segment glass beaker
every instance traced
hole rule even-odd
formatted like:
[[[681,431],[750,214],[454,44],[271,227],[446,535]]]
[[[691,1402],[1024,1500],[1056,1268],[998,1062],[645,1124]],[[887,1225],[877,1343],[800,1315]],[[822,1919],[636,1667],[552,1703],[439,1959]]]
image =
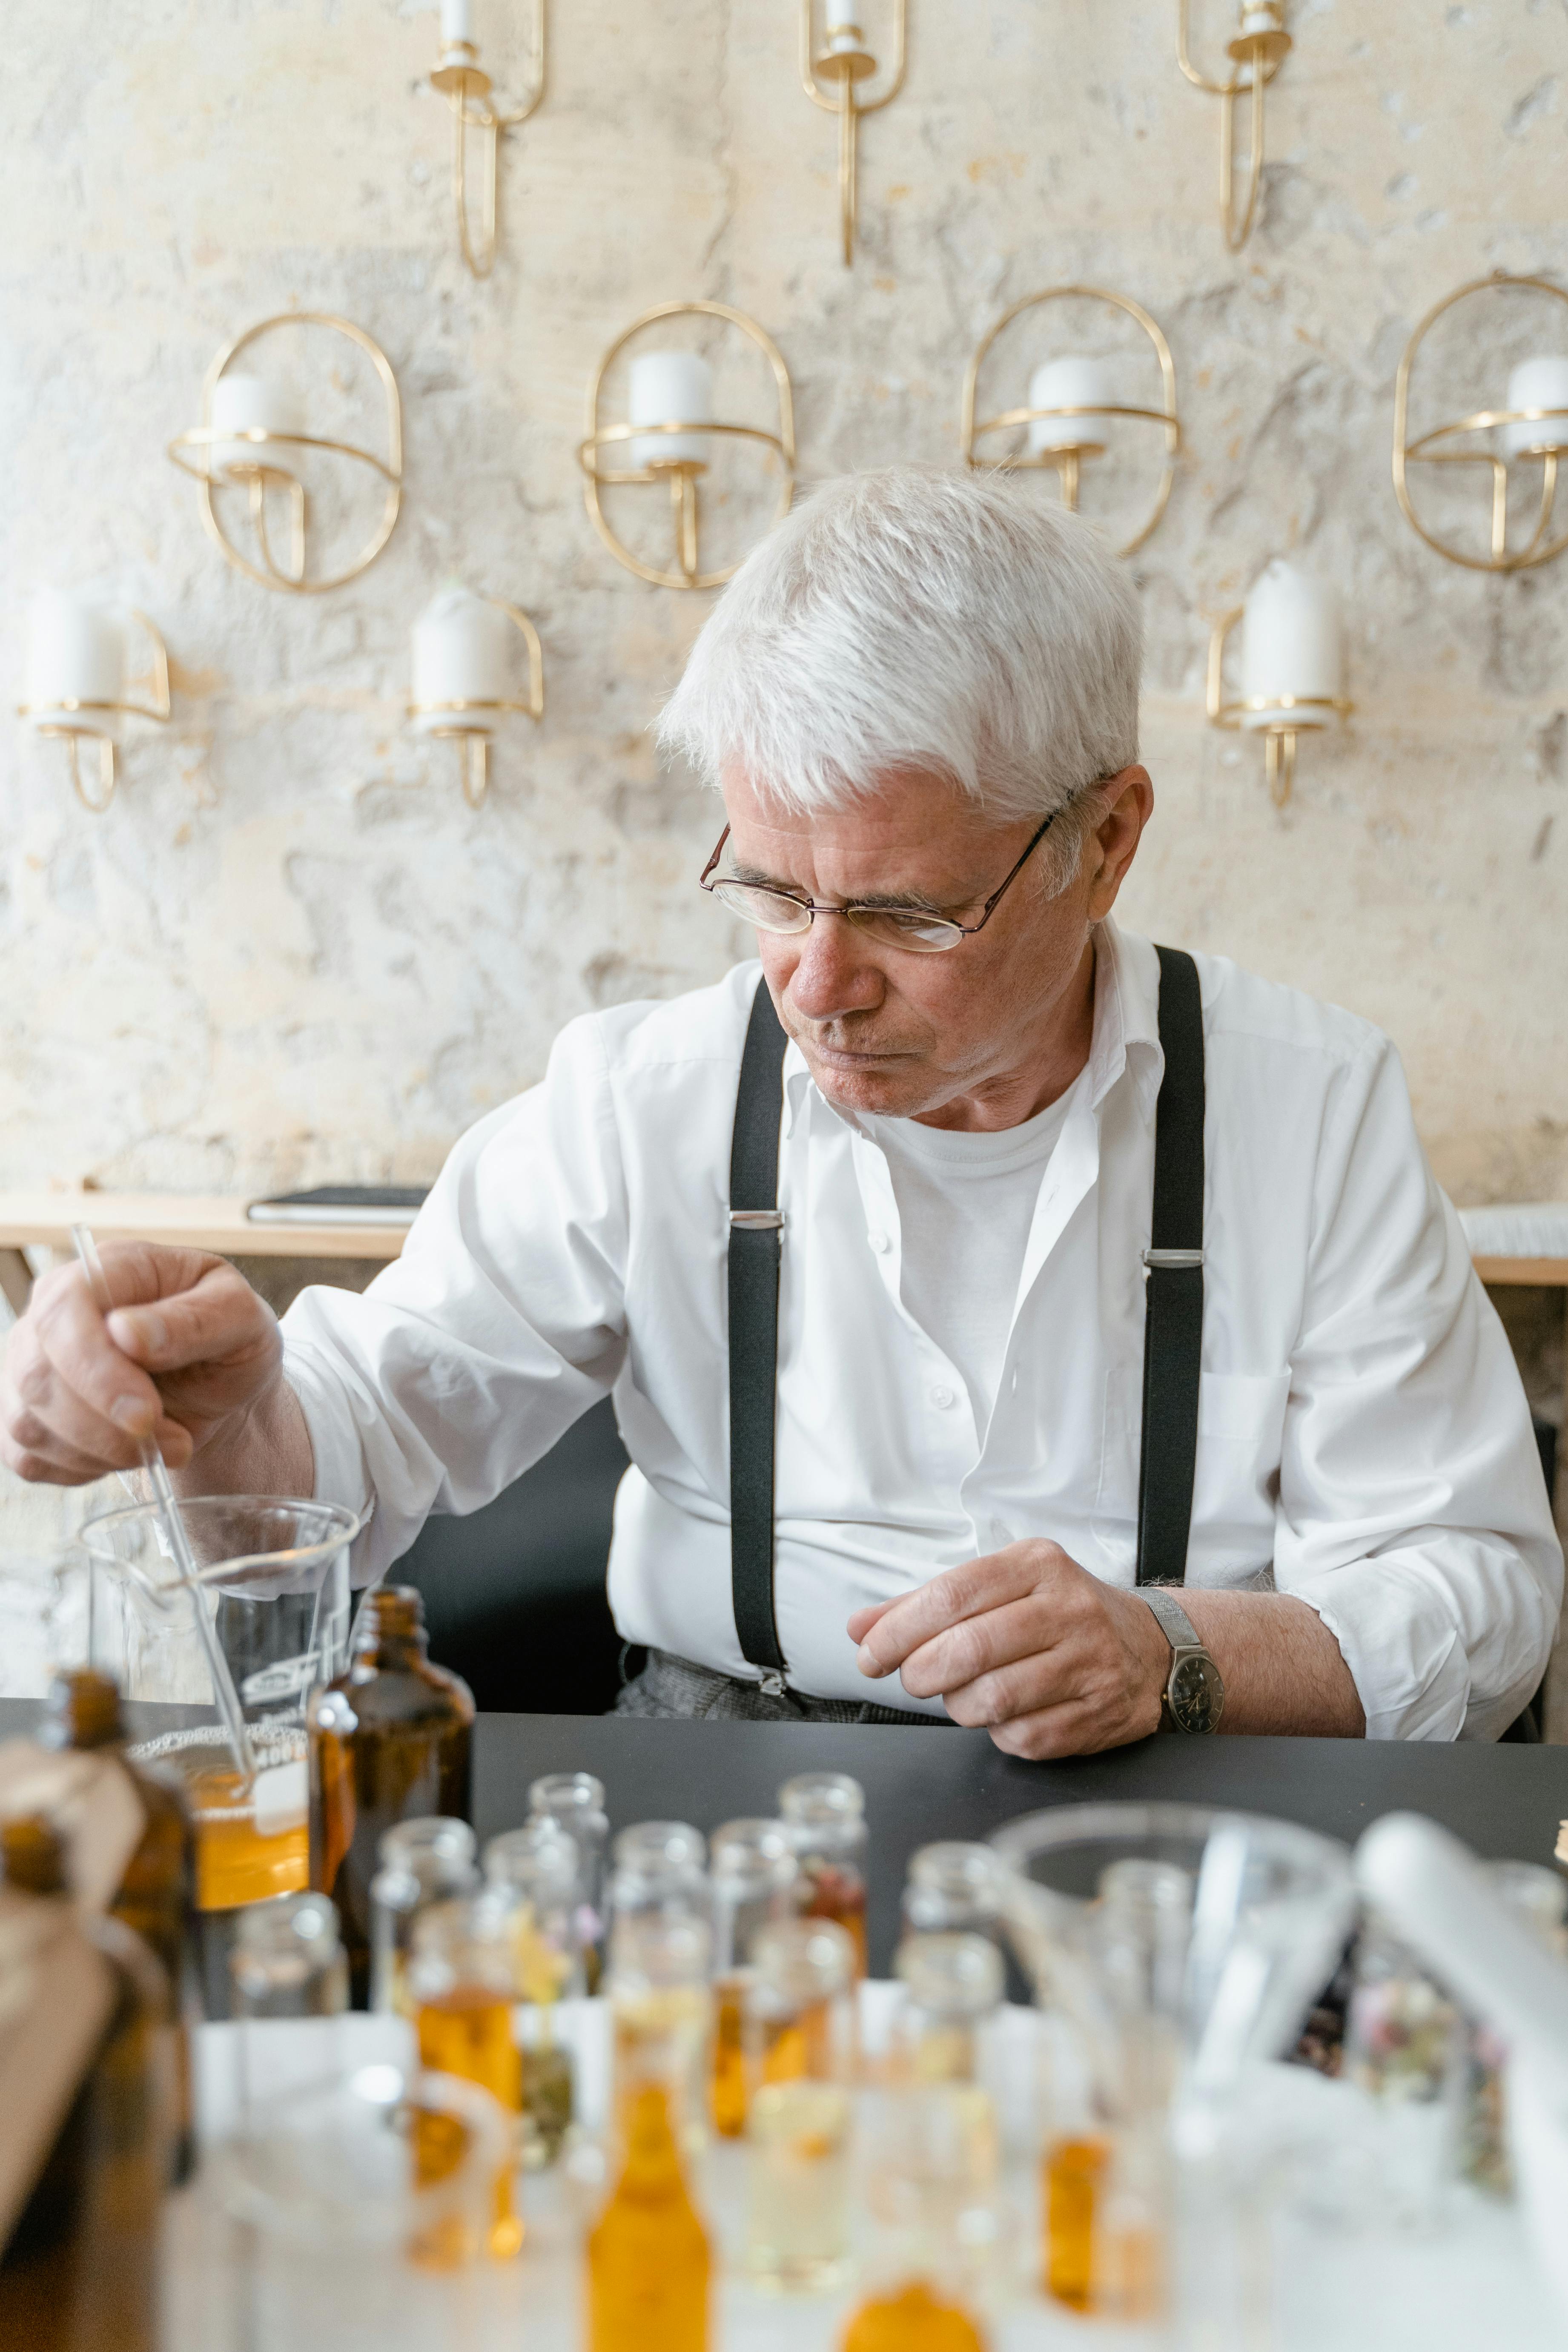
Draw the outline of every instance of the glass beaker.
[[[1165,2302],[1172,2226],[1171,2143],[1194,2165],[1224,2159],[1227,2105],[1249,2063],[1282,2054],[1336,1964],[1356,1907],[1346,1848],[1286,1822],[1177,1804],[1064,1805],[1010,1823],[988,1841],[1004,1866],[1006,1920],[1049,2026],[1052,2061],[1042,2164],[1046,2292],[1072,2307],[1136,2320],[1154,2316]]]
[[[176,1768],[184,1782],[196,1829],[198,1910],[218,1912],[306,1888],[309,1872],[306,1700],[345,1664],[350,1626],[349,1546],[360,1524],[355,1515],[332,1504],[256,1496],[184,1498],[179,1507],[199,1572],[193,1587],[179,1577],[157,1505],[130,1506],[87,1520],[79,1538],[92,1565],[90,1663],[115,1678],[128,1701],[164,1703],[184,1718],[130,1751]],[[236,1686],[258,1769],[248,1786],[221,1727],[195,1612],[205,1613]]]

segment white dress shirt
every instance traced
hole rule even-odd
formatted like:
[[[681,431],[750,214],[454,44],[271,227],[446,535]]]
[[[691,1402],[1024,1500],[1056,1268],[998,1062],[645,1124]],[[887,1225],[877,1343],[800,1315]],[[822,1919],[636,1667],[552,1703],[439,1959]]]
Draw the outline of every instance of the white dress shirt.
[[[1372,1738],[1496,1737],[1531,1696],[1557,1625],[1563,1570],[1519,1375],[1449,1205],[1425,1162],[1396,1053],[1367,1023],[1200,955],[1206,1053],[1205,1299],[1189,1582],[1221,1589],[1273,1583],[1317,1609],[1351,1666]],[[617,1499],[608,1590],[621,1635],[743,1677],[731,1601],[726,1323],[727,1184],[739,1061],[759,966],[745,963],[707,991],[575,1019],[559,1036],[543,1083],[479,1122],[455,1148],[398,1260],[362,1295],[308,1289],[286,1317],[287,1369],[310,1426],[319,1495],[374,1512],[355,1559],[361,1580],[390,1568],[432,1511],[468,1513],[499,1494],[608,1391],[633,1464]],[[776,1485],[776,1619],[793,1686],[807,1694],[941,1708],[862,1679],[844,1624],[854,1606],[902,1595],[942,1569],[1026,1536],[1051,1537],[1093,1574],[1130,1587],[1134,1570],[1144,1303],[1141,1252],[1149,1244],[1155,1099],[1162,1072],[1153,947],[1105,923],[1100,929],[1091,1049],[1036,1198],[993,1410],[982,1433],[963,1373],[903,1305],[899,1219],[887,1159],[860,1125],[826,1102],[793,1045],[785,1055]]]

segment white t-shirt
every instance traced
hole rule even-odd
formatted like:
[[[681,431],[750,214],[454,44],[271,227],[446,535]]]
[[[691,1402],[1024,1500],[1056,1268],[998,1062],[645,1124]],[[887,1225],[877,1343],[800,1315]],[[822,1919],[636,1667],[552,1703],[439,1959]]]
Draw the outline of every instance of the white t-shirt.
[[[958,1368],[969,1391],[978,1433],[984,1436],[994,1404],[1016,1305],[1017,1291],[1040,1186],[1081,1078],[1054,1103],[1020,1126],[995,1131],[960,1131],[933,1128],[908,1118],[862,1117],[860,1124],[886,1156],[900,1224],[900,1296],[905,1308]]]

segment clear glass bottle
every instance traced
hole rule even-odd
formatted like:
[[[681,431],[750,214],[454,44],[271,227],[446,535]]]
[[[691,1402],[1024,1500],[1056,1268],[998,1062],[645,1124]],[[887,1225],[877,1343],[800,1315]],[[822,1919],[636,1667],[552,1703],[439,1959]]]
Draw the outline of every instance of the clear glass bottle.
[[[230,1964],[234,1992],[235,2017],[259,2021],[340,2016],[348,2008],[348,1979],[335,1906],[324,1895],[309,1893],[280,1897],[247,1908],[238,1922]]]
[[[113,1754],[134,1784],[147,1823],[110,1906],[111,1915],[142,1937],[160,1964],[173,2000],[176,2082],[175,2179],[186,2179],[195,2161],[189,2020],[196,2004],[191,1933],[195,1897],[196,1857],[195,1828],[181,1780],[171,1769],[130,1757],[119,1687],[110,1676],[82,1668],[55,1678],[36,1738],[46,1748]]]
[[[836,1920],[798,1916],[763,1927],[752,1941],[746,2021],[751,2095],[748,2117],[746,2268],[755,2281],[773,2290],[825,2291],[847,2275],[850,2247],[849,2146],[856,2057],[857,1947],[848,1930]]]
[[[713,1919],[713,1989],[715,2011],[710,2105],[714,2127],[722,2137],[737,2137],[744,2131],[749,2101],[744,2023],[752,1943],[764,1927],[793,1915],[798,1870],[787,1828],[779,1821],[742,1819],[725,1823],[713,1834],[710,1854]]]
[[[416,1921],[408,1975],[422,2066],[479,2084],[514,2118],[521,2109],[521,2067],[512,2016],[515,1983],[508,1906],[483,1893],[426,1907]],[[509,2259],[521,2250],[524,2231],[513,2194],[514,2145],[498,2179],[489,2251],[495,2259]]]
[[[554,2162],[574,2115],[574,2073],[571,2054],[557,2032],[557,2003],[583,1991],[583,1959],[574,1921],[581,1876],[576,1842],[559,1829],[553,1817],[542,1817],[489,1842],[484,1852],[484,1872],[490,1895],[503,1906],[511,1947],[517,2003],[513,2022],[520,2047],[524,2163],[531,2167]]]
[[[308,1706],[310,1767],[310,1885],[337,1903],[355,2006],[368,2000],[371,1961],[371,1883],[377,1872],[380,1840],[395,1823],[417,1815],[468,1816],[470,1806],[471,1735],[475,1711],[471,1694],[458,1677],[429,1663],[421,1595],[412,1588],[383,1587],[365,1595],[355,1633],[355,1653],[346,1672],[311,1697]]]
[[[989,1846],[977,1843],[949,1841],[931,1843],[916,1851],[909,1863],[901,1910],[906,1935],[967,1932],[985,1935],[999,1942],[1002,1935],[1002,1878],[996,1856]]]
[[[475,1832],[466,1821],[454,1817],[425,1816],[397,1823],[382,1836],[379,1853],[380,1867],[371,1884],[372,1957],[370,2006],[378,2012],[414,2016],[405,1975],[415,1923],[422,1911],[433,1905],[473,1892],[479,1883]]]
[[[807,1916],[835,1920],[847,1930],[856,1944],[858,1976],[866,1976],[868,1949],[866,1923],[868,1838],[863,1790],[849,1775],[835,1772],[809,1772],[791,1778],[779,1790],[779,1811],[789,1830],[801,1875],[799,1891],[801,1905]]]
[[[581,1771],[543,1776],[531,1783],[529,1790],[530,1818],[552,1821],[576,1843],[581,1874],[576,1925],[587,1991],[596,1991],[604,1963],[607,1917],[609,1831],[604,1784],[591,1773]]]
[[[999,1948],[986,1937],[972,1933],[922,1933],[907,1937],[895,1955],[895,1973],[905,1991],[895,2031],[896,2075],[914,2084],[953,2084],[990,2090],[994,2063],[993,2046],[1004,1992],[1004,1969]]]
[[[655,1822],[636,1825],[617,1836],[610,1890],[610,1928],[605,1990],[610,2005],[613,2040],[613,2101],[616,2129],[624,2135],[636,2095],[647,2083],[659,2085],[683,2159],[695,2158],[706,2145],[711,2032],[711,1897],[704,1868],[706,1843],[689,1824]]]
[[[71,1920],[64,1843],[53,1824],[42,1816],[16,1816],[0,1825],[0,1871],[8,1892],[0,1903],[0,2004],[8,2017],[36,2010],[53,1936],[79,1932],[107,1969],[110,1987],[107,2021],[0,2255],[0,2344],[26,2352],[153,2352],[159,2342],[159,2259],[162,2197],[169,2170],[173,2117],[168,2111],[168,1990],[159,1964],[139,1937],[113,1917]],[[34,1905],[49,1906],[58,1926],[30,1914]]]

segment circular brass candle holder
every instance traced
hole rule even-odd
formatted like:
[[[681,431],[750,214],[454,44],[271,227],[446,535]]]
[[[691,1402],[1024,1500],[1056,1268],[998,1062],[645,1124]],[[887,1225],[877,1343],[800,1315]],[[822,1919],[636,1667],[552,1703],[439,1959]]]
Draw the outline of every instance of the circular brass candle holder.
[[[100,728],[70,724],[71,714],[121,714],[162,724],[169,720],[172,709],[167,649],[160,634],[151,619],[137,608],[121,608],[148,635],[151,653],[151,673],[144,681],[132,680],[131,692],[143,683],[150,696],[150,702],[83,700],[66,697],[41,706],[16,705],[17,717],[34,720],[36,710],[47,709],[52,717],[35,725],[36,734],[47,740],[62,740],[68,743],[69,773],[77,798],[91,814],[104,814],[113,798],[117,782],[117,748],[113,736]],[[79,762],[79,744],[84,739],[97,741],[99,762],[99,796],[92,797],[83,782]],[[65,719],[53,719],[56,712],[67,713]]]
[[[1189,0],[1178,0],[1178,65],[1192,85],[1221,99],[1220,212],[1226,249],[1238,252],[1247,243],[1255,222],[1264,162],[1264,92],[1293,45],[1284,27],[1284,0],[1241,0],[1241,30],[1226,46],[1233,71],[1223,83],[1206,77],[1192,61],[1189,42]],[[1235,102],[1243,90],[1250,90],[1250,153],[1246,198],[1238,214],[1235,199]],[[1247,18],[1267,20],[1247,30]]]
[[[542,645],[534,624],[525,611],[498,597],[483,600],[504,614],[523,637],[528,651],[529,689],[527,698],[464,698],[420,702],[410,700],[405,709],[407,719],[439,715],[449,722],[423,730],[431,740],[458,741],[461,747],[463,793],[469,806],[477,810],[485,799],[489,785],[489,746],[494,720],[509,713],[526,716],[537,722],[544,713],[544,694]]]
[[[168,457],[201,486],[203,526],[234,567],[260,585],[296,594],[324,594],[346,584],[366,570],[387,543],[400,510],[403,465],[401,405],[395,373],[383,351],[364,331],[334,314],[300,311],[277,314],[244,331],[219,352],[203,382],[202,422],[168,444]],[[289,326],[316,327],[345,337],[370,356],[381,383],[386,404],[388,455],[384,459],[351,443],[318,436],[213,425],[211,415],[214,388],[237,357],[270,331]],[[268,464],[267,451],[296,448],[327,450],[371,468],[384,480],[385,493],[380,523],[353,562],[332,577],[314,581],[307,577],[308,502],[304,486],[282,464]],[[247,487],[259,562],[252,561],[224,531],[212,492],[226,482]],[[289,499],[291,558],[286,567],[274,558],[268,532],[267,501],[268,489],[278,489]],[[244,442],[257,448],[255,465],[229,463],[215,473],[210,454],[214,445]]]
[[[586,404],[586,433],[576,452],[584,472],[585,507],[602,541],[619,562],[646,583],[682,590],[706,590],[724,584],[740,567],[741,559],[725,568],[708,572],[700,570],[698,484],[706,461],[685,458],[617,469],[602,462],[602,453],[635,439],[699,434],[722,436],[756,442],[779,461],[783,478],[773,523],[789,511],[795,489],[795,457],[791,383],[781,351],[763,328],[738,310],[717,301],[693,300],[660,304],[642,313],[605,351],[589,382]],[[742,331],[763,352],[773,369],[778,402],[778,433],[733,423],[677,419],[645,424],[603,423],[600,413],[603,383],[607,371],[627,343],[647,327],[668,318],[689,316],[714,317]],[[677,541],[675,568],[660,570],[641,562],[616,536],[605,518],[599,494],[601,487],[668,485]]]
[[[1483,293],[1530,290],[1568,307],[1568,290],[1541,277],[1510,275],[1499,269],[1486,278],[1469,282],[1433,306],[1415,330],[1400,360],[1395,381],[1393,467],[1394,490],[1404,516],[1426,544],[1448,561],[1462,567],[1490,572],[1510,572],[1549,562],[1568,548],[1568,527],[1551,537],[1558,480],[1558,457],[1568,450],[1568,409],[1486,409],[1436,426],[1411,441],[1408,425],[1410,383],[1414,364],[1423,341],[1436,321],[1458,303]],[[1412,465],[1486,467],[1491,469],[1490,551],[1484,556],[1472,555],[1437,537],[1418,517],[1411,494],[1407,470]],[[1533,530],[1524,545],[1510,549],[1508,525],[1509,459],[1489,448],[1449,446],[1504,425],[1538,422],[1545,427],[1535,446],[1519,455],[1542,460],[1542,479]]]
[[[530,119],[545,94],[546,26],[544,0],[533,0],[531,17],[531,61],[526,95],[513,107],[496,101],[492,79],[479,62],[478,48],[465,39],[446,43],[430,78],[431,89],[447,99],[453,117],[452,193],[461,254],[468,271],[479,279],[490,275],[498,247],[498,151],[500,135]],[[482,151],[481,224],[477,242],[470,229],[468,193],[468,134],[470,130],[479,132]]]
[[[861,96],[861,88],[879,72],[879,60],[865,46],[860,26],[847,23],[836,28],[852,38],[853,46],[816,47],[812,0],[801,0],[799,58],[802,84],[807,97],[820,108],[839,117],[839,178],[842,257],[846,266],[852,265],[857,227],[858,125],[864,116],[883,110],[901,91],[907,69],[907,0],[894,0],[894,57],[887,87],[876,97]]]
[[[1167,509],[1182,445],[1174,367],[1168,342],[1152,317],[1134,299],[1088,285],[1064,285],[1023,298],[1005,311],[976,346],[965,375],[961,416],[961,446],[965,464],[973,469],[991,465],[1013,470],[1057,469],[1065,505],[1078,510],[1084,461],[1104,454],[1104,443],[1088,439],[1035,454],[989,458],[978,453],[977,445],[989,436],[1021,428],[1038,419],[1085,415],[1125,417],[1161,425],[1164,438],[1165,459],[1152,510],[1142,528],[1117,551],[1124,557],[1147,541]],[[1025,312],[1049,303],[1075,298],[1102,302],[1131,318],[1152,341],[1160,367],[1163,404],[1159,409],[1100,403],[1091,407],[1014,408],[977,423],[975,415],[979,374],[986,356],[1004,331]]]
[[[1237,605],[1216,621],[1210,638],[1205,694],[1207,721],[1213,726],[1241,730],[1249,718],[1268,713],[1267,726],[1247,731],[1264,733],[1266,777],[1272,803],[1280,810],[1289,803],[1293,787],[1298,734],[1323,729],[1332,719],[1346,719],[1353,714],[1353,703],[1343,698],[1260,697],[1226,700],[1224,696],[1223,666],[1227,639],[1244,616],[1245,605]]]

